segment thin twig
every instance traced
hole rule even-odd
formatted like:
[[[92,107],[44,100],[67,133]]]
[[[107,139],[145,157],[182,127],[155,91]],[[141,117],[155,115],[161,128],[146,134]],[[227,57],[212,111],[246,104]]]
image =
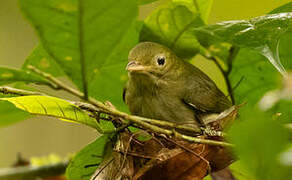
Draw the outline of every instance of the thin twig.
[[[120,150],[114,150],[114,151],[122,154],[127,156],[127,155],[140,158],[146,159],[150,159],[161,160],[158,158],[153,156],[149,156],[141,154],[140,154],[133,152],[124,152]]]
[[[43,93],[39,92],[35,92],[26,90],[18,89],[6,86],[0,86],[0,92],[4,94],[8,94],[21,96],[34,95],[46,95]]]
[[[200,8],[198,4],[197,0],[193,0],[193,2],[198,13],[200,13]]]
[[[240,48],[233,46],[229,49],[229,56],[227,58],[227,70],[224,70],[222,66],[220,64],[216,57],[212,56],[211,53],[208,53],[208,55],[204,54],[201,54],[206,58],[212,60],[219,69],[223,76],[227,87],[228,93],[231,99],[233,105],[234,103],[235,105],[235,101],[233,93],[233,89],[230,81],[228,76],[232,70],[232,63],[234,59],[238,53]]]
[[[0,179],[6,180],[25,179],[33,179],[49,177],[61,175],[63,175],[65,171],[68,164],[68,162],[61,162],[63,163],[51,164],[53,165],[37,166],[38,167],[32,166],[26,166],[10,168],[0,169]]]
[[[235,58],[237,55],[239,51],[239,47],[233,46],[232,46],[229,51],[229,55],[227,59],[227,64],[228,70],[227,68],[226,74],[229,75],[232,69],[232,63]]]
[[[232,46],[229,51],[229,55],[227,59],[227,70],[225,74],[224,75],[227,86],[228,91],[231,99],[232,100],[232,104],[235,104],[235,100],[233,92],[233,89],[231,83],[229,79],[229,75],[232,70],[232,63],[239,51],[239,48],[234,46]]]
[[[172,139],[168,138],[169,137],[161,136],[163,137],[167,140],[178,146],[184,150],[192,154],[193,154],[202,160],[206,163],[208,168],[208,172],[211,173],[211,167],[209,161],[202,156],[200,154],[202,153],[199,154],[195,152],[187,147],[184,147],[186,146],[179,144],[181,143],[178,143]]]
[[[96,179],[105,168],[109,166],[108,165],[114,161],[114,158],[113,158],[110,160],[99,170],[98,171],[93,177],[92,179],[95,180],[96,180]]]
[[[156,159],[152,159],[148,161],[145,165],[140,168],[139,168],[138,172],[135,173],[133,178],[131,179],[133,180],[137,180],[141,178],[145,173],[157,164],[157,160]]]
[[[144,129],[155,133],[165,134],[169,136],[173,136],[173,135],[179,138],[192,142],[205,144],[216,145],[220,146],[233,147],[233,145],[225,142],[211,140],[198,138],[196,137],[188,136],[175,131],[176,130],[171,130],[162,128],[156,125],[151,125],[153,124],[147,123],[154,120],[157,124],[161,121],[161,125],[168,122],[151,119],[145,118],[143,117],[130,115],[126,113],[120,111],[111,107],[107,106],[100,102],[92,98],[89,98],[88,102],[95,106],[87,106],[87,108],[93,107],[93,110],[98,110],[100,109],[107,113],[108,115],[112,115],[116,117],[119,117],[123,124],[128,124],[129,122],[134,123],[135,123]],[[5,88],[5,93],[10,94],[15,94],[16,91],[19,95],[36,95],[34,92],[24,91],[16,89],[13,88],[11,92],[9,88]],[[2,89],[4,87],[0,87],[0,91]]]
[[[84,94],[81,92],[64,84],[64,83],[53,76],[51,74],[44,72],[33,66],[29,65],[28,67],[27,65],[27,68],[36,73],[42,76],[48,80],[50,81],[61,89],[62,89],[72,94],[81,98],[85,98]]]

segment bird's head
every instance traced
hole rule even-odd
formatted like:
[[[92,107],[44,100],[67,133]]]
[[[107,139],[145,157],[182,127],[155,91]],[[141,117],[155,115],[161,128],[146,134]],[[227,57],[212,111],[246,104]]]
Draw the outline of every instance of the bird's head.
[[[126,70],[132,75],[147,75],[153,77],[158,77],[158,78],[166,74],[171,68],[175,63],[175,61],[177,57],[176,56],[171,50],[164,46],[156,43],[150,42],[142,42],[135,46],[130,52],[128,58],[129,62],[127,65]]]

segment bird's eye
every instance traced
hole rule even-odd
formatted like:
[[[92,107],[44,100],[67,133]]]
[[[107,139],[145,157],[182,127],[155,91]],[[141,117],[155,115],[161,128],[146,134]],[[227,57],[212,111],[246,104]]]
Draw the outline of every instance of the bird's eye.
[[[165,63],[165,57],[158,57],[157,60],[157,64],[161,66],[163,66]]]

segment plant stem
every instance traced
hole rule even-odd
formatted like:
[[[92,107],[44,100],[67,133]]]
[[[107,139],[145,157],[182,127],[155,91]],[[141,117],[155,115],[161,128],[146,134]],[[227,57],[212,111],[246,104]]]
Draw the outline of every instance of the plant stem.
[[[21,96],[34,95],[46,95],[44,94],[39,92],[35,92],[26,90],[18,89],[6,86],[0,86],[0,92],[4,94],[8,94]]]
[[[64,163],[60,163],[49,165],[35,167],[33,166],[26,166],[10,168],[0,169],[0,179],[6,180],[25,179],[34,179],[50,177],[56,176],[63,175],[65,171],[68,164],[68,162],[62,162]]]
[[[193,0],[193,2],[198,13],[200,13],[200,10],[197,0]]]
[[[227,87],[228,93],[231,99],[233,106],[235,103],[235,101],[233,93],[233,89],[230,81],[228,76],[232,70],[232,62],[238,53],[239,52],[239,48],[234,46],[232,46],[229,51],[229,56],[227,58],[227,70],[224,70],[223,68],[220,64],[216,57],[209,55],[212,53],[208,53],[208,55],[202,54],[205,58],[212,60],[219,69],[223,76]],[[207,51],[206,49],[205,51]]]
[[[78,2],[79,16],[78,23],[79,29],[79,49],[81,70],[82,80],[83,85],[83,89],[84,95],[83,97],[86,101],[88,98],[88,89],[87,78],[86,63],[84,53],[84,45],[85,47],[84,39],[83,34],[84,36],[83,21],[83,2],[84,1],[80,0]]]
[[[187,130],[192,132],[201,133],[201,128],[193,128],[175,124],[176,123],[167,122],[162,120],[158,120],[141,117],[127,114],[116,109],[110,106],[108,106],[101,102],[89,97],[86,101],[91,104],[95,106],[95,108],[89,105],[85,106],[90,110],[97,111],[97,112],[101,111],[109,115],[121,118],[123,124],[128,124],[129,122],[134,123],[146,130],[148,130],[155,133],[168,135],[169,137],[174,135],[179,138],[192,142],[199,143],[229,147],[233,147],[233,145],[225,142],[203,139],[186,135],[180,133],[175,131],[177,129]],[[64,84],[50,74],[41,71],[35,67],[29,66],[28,68],[47,79],[61,88],[74,95],[84,99],[85,98],[83,93]],[[36,95],[31,92],[31,94],[26,92],[24,95]],[[168,127],[174,130],[161,128],[164,127]],[[84,104],[79,106],[81,109],[84,105]]]
[[[29,65],[28,67],[27,65],[27,68],[36,73],[42,76],[47,79],[53,83],[57,86],[60,88],[58,89],[62,89],[74,95],[79,97],[80,98],[84,99],[85,97],[85,95],[81,92],[64,84],[63,82],[52,76],[52,75],[42,71],[33,66]]]

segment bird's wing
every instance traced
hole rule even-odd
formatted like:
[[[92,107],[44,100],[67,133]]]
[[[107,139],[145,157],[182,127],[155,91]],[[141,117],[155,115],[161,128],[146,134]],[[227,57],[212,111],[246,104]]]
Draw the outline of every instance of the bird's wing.
[[[195,69],[190,70],[195,72],[190,73],[185,83],[185,87],[183,95],[183,101],[192,107],[203,112],[211,112],[218,113],[223,111],[230,107],[232,105],[228,98],[220,91],[212,80],[206,75],[198,69],[195,68]]]

